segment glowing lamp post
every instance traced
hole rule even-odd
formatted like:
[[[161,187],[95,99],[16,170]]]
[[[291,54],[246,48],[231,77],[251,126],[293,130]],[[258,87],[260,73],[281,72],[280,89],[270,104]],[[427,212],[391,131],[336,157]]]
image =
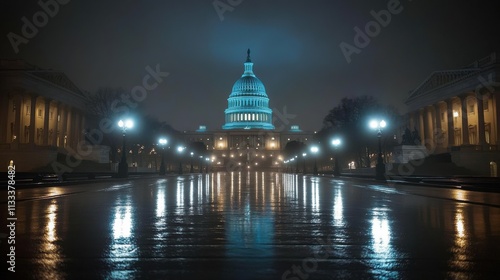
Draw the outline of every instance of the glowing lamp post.
[[[313,154],[314,160],[314,175],[317,175],[318,173],[317,163],[317,159],[316,156],[319,151],[319,148],[316,146],[312,146],[310,149],[311,153]]]
[[[382,152],[381,139],[382,133],[382,129],[386,127],[386,122],[383,120],[377,121],[379,120],[372,120],[370,123],[370,128],[376,130],[377,130],[378,144],[378,154],[376,168],[376,174],[375,178],[378,180],[385,180],[385,164],[383,163]]]
[[[162,148],[162,153],[161,162],[160,166],[159,175],[164,175],[166,174],[165,167],[164,157],[165,153],[165,146],[167,143],[168,142],[167,139],[163,138],[161,138],[160,140],[159,138],[159,143]]]
[[[194,152],[190,152],[191,159],[190,160],[190,173],[193,173],[194,171],[193,164],[193,160]]]
[[[306,159],[307,153],[304,153],[302,154],[303,158],[303,172],[305,175],[306,171]]]
[[[182,154],[185,148],[186,147],[180,146],[177,149],[177,150],[179,154],[179,167],[178,174],[182,174],[183,173],[182,166]]]
[[[335,156],[334,154],[335,159],[334,176],[340,176],[340,168],[338,152],[337,150],[341,143],[341,140],[337,138],[332,140],[332,144],[334,148],[335,152]]]
[[[122,178],[124,178],[128,177],[128,166],[126,156],[126,131],[127,129],[131,129],[133,126],[133,121],[129,119],[125,120],[120,120],[117,125],[121,128],[123,136],[122,155],[118,168],[118,176]]]

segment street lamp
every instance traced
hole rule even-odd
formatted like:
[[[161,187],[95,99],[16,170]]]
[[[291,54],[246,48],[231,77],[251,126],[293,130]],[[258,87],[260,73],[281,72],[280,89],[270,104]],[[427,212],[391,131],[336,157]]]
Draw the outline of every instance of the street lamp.
[[[209,172],[208,167],[209,169],[210,159],[211,158],[207,157],[205,159],[206,162],[205,171],[207,174]]]
[[[313,154],[314,160],[314,175],[317,175],[318,174],[317,163],[316,155],[319,151],[319,148],[316,146],[312,146],[310,149],[311,153]]]
[[[306,159],[307,153],[304,153],[302,154],[303,158],[303,172],[305,175],[306,171]]]
[[[178,145],[177,150],[179,154],[179,167],[178,174],[182,174],[183,173],[182,168],[182,154],[185,148],[186,147],[180,146],[179,147]]]
[[[190,173],[193,173],[194,172],[193,165],[193,160],[194,152],[190,152],[191,159],[190,160]]]
[[[338,158],[338,154],[337,149],[339,145],[340,147],[341,141],[341,140],[337,138],[336,138],[332,140],[332,145],[334,146],[335,154],[334,156],[335,158],[334,176],[340,176],[340,167]]]
[[[372,120],[369,125],[371,129],[377,130],[378,144],[378,155],[376,167],[376,174],[375,178],[378,180],[385,180],[385,164],[383,163],[382,152],[381,139],[382,133],[382,129],[386,127],[386,122],[383,120]]]
[[[160,166],[159,175],[165,175],[166,173],[165,168],[165,164],[164,160],[165,150],[164,148],[168,141],[164,138],[160,138],[162,139],[159,139],[159,143],[162,148],[162,153],[161,162]]]
[[[126,158],[126,130],[132,128],[133,126],[133,121],[129,119],[125,120],[119,120],[118,125],[121,128],[123,136],[122,156],[118,168],[118,176],[122,178],[124,178],[128,177],[128,166]]]

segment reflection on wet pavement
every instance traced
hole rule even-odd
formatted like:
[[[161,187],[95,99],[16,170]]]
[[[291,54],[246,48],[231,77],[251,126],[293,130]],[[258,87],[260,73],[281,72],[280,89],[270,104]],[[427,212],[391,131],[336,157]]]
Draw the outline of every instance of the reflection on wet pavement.
[[[365,185],[337,179],[266,172],[233,172],[227,173],[201,174],[132,181],[126,184],[111,184],[65,196],[57,195],[68,192],[63,188],[43,191],[44,195],[54,193],[43,199],[28,199],[18,203],[18,225],[16,240],[18,278],[49,279],[81,278],[86,279],[333,279],[341,278],[362,279],[488,278],[500,272],[500,203],[499,194],[485,194],[456,190],[417,189],[401,186],[397,189],[377,184]],[[25,197],[31,197],[41,190],[23,190]],[[2,241],[2,252],[7,251],[7,243]],[[469,196],[474,198],[474,203],[468,203]],[[479,201],[488,201],[483,206]],[[5,221],[5,212],[0,217]]]

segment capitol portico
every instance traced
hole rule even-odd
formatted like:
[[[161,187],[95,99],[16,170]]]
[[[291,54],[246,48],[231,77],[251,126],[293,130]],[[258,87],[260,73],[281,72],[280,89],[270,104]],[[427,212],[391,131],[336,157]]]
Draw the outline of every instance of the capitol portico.
[[[26,171],[35,168],[45,166],[55,161],[58,153],[66,153],[70,150],[76,151],[79,140],[83,139],[85,123],[85,99],[82,92],[72,83],[64,73],[57,71],[42,69],[27,63],[22,60],[1,60],[0,71],[0,102],[1,106],[0,139],[0,160],[5,163],[14,160],[20,171]]]
[[[406,126],[412,129],[416,128],[420,133],[421,139],[431,154],[450,153],[454,163],[484,175],[498,176],[498,164],[500,164],[500,65],[497,53],[493,53],[462,68],[444,71],[435,71],[414,90],[406,101],[409,111]]]

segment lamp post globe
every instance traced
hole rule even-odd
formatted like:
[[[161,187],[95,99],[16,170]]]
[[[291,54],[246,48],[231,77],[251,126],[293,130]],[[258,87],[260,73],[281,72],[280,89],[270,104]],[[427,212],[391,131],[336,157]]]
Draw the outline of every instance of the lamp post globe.
[[[125,120],[119,120],[118,122],[118,126],[122,131],[123,138],[122,153],[121,159],[118,166],[118,177],[124,178],[128,177],[128,166],[126,156],[126,133],[127,129],[131,129],[133,126],[133,121],[129,119]]]
[[[382,129],[386,127],[387,123],[383,120],[372,120],[369,125],[370,127],[371,128],[377,131],[378,145],[378,152],[375,179],[378,180],[385,180],[385,165],[383,161],[382,152],[381,138],[382,134]]]
[[[194,171],[193,164],[193,160],[194,152],[190,152],[190,157],[191,155],[190,162],[190,173],[193,173]]]
[[[165,146],[167,143],[168,141],[166,140],[168,139],[163,138],[159,139],[159,144],[162,148],[161,164],[160,165],[159,175],[164,175],[166,174],[164,158],[165,154]]]
[[[338,152],[338,148],[341,144],[341,140],[338,138],[336,138],[332,140],[332,144],[334,148],[335,152],[334,158],[335,156],[335,163],[334,161],[335,166],[333,172],[334,170],[334,176],[340,176],[340,168]]]
[[[303,153],[302,155],[303,159],[303,174],[307,173],[306,172],[306,159],[307,153]]]

